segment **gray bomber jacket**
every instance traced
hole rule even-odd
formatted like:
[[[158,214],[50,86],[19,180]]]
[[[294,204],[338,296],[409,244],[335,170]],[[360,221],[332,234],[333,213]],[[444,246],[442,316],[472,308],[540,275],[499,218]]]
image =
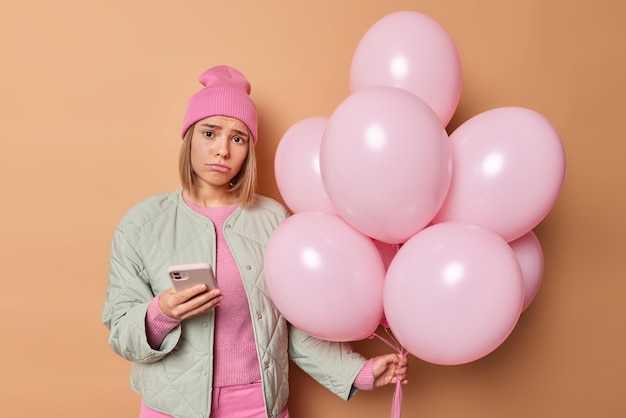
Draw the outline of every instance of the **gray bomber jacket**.
[[[151,197],[132,208],[120,222],[113,236],[110,258],[110,271],[102,322],[110,329],[109,342],[115,352],[131,362],[131,388],[139,393],[147,406],[178,418],[208,418],[211,406],[214,314],[213,310],[194,318],[185,320],[166,337],[159,350],[152,349],[147,342],[145,324],[147,307],[154,296],[172,286],[166,271],[169,265],[202,262],[215,264],[215,230],[209,219],[195,212],[184,203],[181,190]],[[254,330],[268,418],[277,417],[287,402],[289,358],[317,381],[342,398],[348,400],[356,391],[351,384],[366,361],[361,355],[352,351],[350,345],[316,339],[289,325],[270,299],[263,278],[263,257],[270,234],[288,216],[286,211],[277,201],[257,195],[254,205],[237,209],[225,222],[224,235],[239,268],[247,293]]]

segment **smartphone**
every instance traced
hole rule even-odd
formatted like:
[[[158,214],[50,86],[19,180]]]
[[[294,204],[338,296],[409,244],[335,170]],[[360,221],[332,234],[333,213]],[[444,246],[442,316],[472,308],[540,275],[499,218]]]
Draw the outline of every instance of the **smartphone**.
[[[194,285],[202,283],[206,284],[209,290],[216,288],[217,285],[213,271],[210,265],[206,263],[197,263],[193,264],[175,265],[168,268],[168,272],[171,281],[174,287],[177,292]]]

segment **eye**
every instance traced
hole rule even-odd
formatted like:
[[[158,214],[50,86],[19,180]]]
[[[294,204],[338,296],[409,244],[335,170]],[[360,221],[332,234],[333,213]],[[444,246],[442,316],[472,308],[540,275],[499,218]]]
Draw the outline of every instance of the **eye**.
[[[214,136],[214,133],[211,131],[203,131],[202,135],[205,137],[210,138]]]
[[[239,144],[243,144],[245,143],[245,139],[239,136],[234,136],[231,140]]]

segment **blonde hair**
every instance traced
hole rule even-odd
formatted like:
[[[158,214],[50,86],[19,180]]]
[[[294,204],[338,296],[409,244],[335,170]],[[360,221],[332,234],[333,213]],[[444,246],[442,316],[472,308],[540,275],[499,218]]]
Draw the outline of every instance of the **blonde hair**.
[[[255,148],[252,140],[248,140],[248,153],[240,171],[231,181],[229,191],[236,194],[242,207],[250,205],[254,200],[256,189],[257,172]],[[195,124],[192,124],[185,133],[181,147],[179,158],[179,174],[183,190],[192,192],[197,185],[196,180],[196,176],[191,163],[191,146],[193,133]],[[252,138],[251,133],[248,132],[251,139]]]

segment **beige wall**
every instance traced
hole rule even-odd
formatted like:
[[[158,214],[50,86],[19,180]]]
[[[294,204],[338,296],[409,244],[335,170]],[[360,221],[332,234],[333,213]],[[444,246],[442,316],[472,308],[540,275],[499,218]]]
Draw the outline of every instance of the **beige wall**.
[[[561,133],[567,155],[567,176],[559,200],[548,217],[535,230],[544,248],[545,274],[541,290],[503,346],[483,359],[462,366],[435,366],[410,357],[410,384],[404,388],[404,417],[626,417],[626,386],[625,229],[624,106],[626,64],[624,19],[626,5],[616,0],[460,0],[172,1],[37,1],[4,3],[0,11],[0,80],[2,215],[0,219],[0,264],[3,268],[0,302],[0,393],[2,417],[137,417],[139,398],[128,389],[128,364],[111,353],[100,317],[107,277],[108,249],[113,227],[128,208],[146,196],[178,187],[176,163],[180,122],[187,97],[198,89],[197,76],[210,65],[228,63],[241,69],[252,81],[254,98],[260,109],[261,192],[280,199],[273,176],[273,155],[281,135],[296,121],[314,115],[328,115],[348,93],[348,71],[353,51],[364,32],[381,17],[398,10],[416,10],[434,17],[447,29],[461,51],[464,84],[461,101],[449,130],[476,114],[490,108],[512,105],[529,107],[545,115]],[[359,394],[352,402],[342,402],[297,370],[293,372],[291,409],[294,417],[388,417],[393,388]],[[370,356],[387,350],[377,341],[361,341],[356,348]]]

